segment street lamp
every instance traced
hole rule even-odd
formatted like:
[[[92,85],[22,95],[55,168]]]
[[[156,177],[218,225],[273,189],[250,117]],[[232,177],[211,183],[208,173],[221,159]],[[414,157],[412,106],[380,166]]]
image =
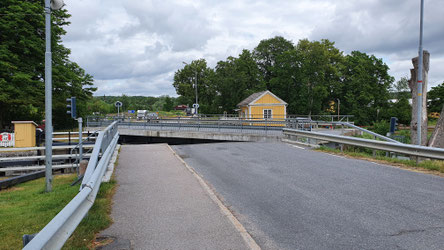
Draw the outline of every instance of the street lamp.
[[[193,107],[195,108],[195,114],[197,117],[198,113],[198,110],[199,106],[198,102],[198,98],[197,81],[197,75],[198,73],[196,68],[195,73],[195,82],[194,86],[195,90],[195,96],[196,100],[194,105],[193,103]],[[189,65],[189,64],[185,62],[181,62],[184,63],[182,64]]]
[[[45,62],[45,176],[46,182],[45,191],[48,192],[52,191],[52,134],[53,130],[52,125],[52,64],[51,41],[51,10],[57,10],[61,9],[64,5],[63,0],[45,0],[45,39],[46,43]]]

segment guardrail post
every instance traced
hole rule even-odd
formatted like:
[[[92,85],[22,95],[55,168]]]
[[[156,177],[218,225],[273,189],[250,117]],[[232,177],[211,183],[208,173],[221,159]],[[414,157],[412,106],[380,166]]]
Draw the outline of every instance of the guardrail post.
[[[376,155],[376,150],[373,150],[372,153],[373,157],[377,156]],[[376,140],[376,136],[373,136],[373,139]]]

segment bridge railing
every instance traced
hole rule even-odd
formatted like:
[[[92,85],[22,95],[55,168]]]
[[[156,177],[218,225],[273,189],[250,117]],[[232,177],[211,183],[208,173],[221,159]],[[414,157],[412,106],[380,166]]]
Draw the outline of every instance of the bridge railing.
[[[333,142],[340,144],[362,147],[371,149],[397,153],[412,156],[428,158],[435,159],[444,160],[444,149],[436,148],[432,147],[420,146],[408,144],[404,144],[396,142],[392,142],[372,140],[354,137],[335,135],[323,133],[309,131],[305,131],[293,129],[283,129],[284,136],[289,140],[298,141],[309,141],[306,139],[314,140],[318,140],[322,141]]]
[[[93,151],[84,176],[80,192],[53,218],[23,249],[61,249],[64,244],[73,232],[92,206],[94,202],[101,183],[103,175],[106,171],[109,161],[116,146],[119,136],[117,126],[117,122],[113,122],[104,130],[99,132]]]
[[[233,133],[269,134],[277,133],[282,134],[282,128],[287,127],[289,120],[285,119],[249,119],[227,118],[223,119],[205,118],[197,117],[193,118],[187,117],[188,118],[179,117],[175,118],[166,118],[152,119],[145,121],[135,121],[119,120],[119,127],[122,128],[134,129],[176,131],[189,131],[210,132]],[[107,125],[113,120],[103,119],[90,119],[92,120],[87,120],[90,127],[102,127]]]

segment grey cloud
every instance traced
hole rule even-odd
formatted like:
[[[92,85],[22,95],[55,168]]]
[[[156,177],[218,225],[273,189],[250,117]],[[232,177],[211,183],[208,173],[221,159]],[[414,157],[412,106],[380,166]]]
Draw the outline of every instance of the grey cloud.
[[[176,4],[172,1],[155,1],[148,4],[142,0],[138,2],[128,2],[123,5],[128,14],[138,19],[139,23],[127,30],[121,32],[119,35],[123,37],[131,35],[140,32],[153,33],[157,34],[170,43],[173,51],[183,51],[193,49],[201,49],[206,43],[215,33],[211,28],[209,21],[198,9],[194,7]]]
[[[99,88],[97,95],[109,94],[154,95],[176,95],[172,85],[174,72],[183,66],[181,62],[201,58],[205,58],[211,67],[228,56],[237,56],[244,48],[252,50],[261,40],[277,35],[282,35],[295,43],[304,38],[315,40],[326,38],[336,42],[336,46],[347,53],[353,50],[359,50],[383,58],[391,68],[391,72],[397,79],[408,74],[411,66],[410,59],[418,53],[419,1],[390,0],[362,0],[358,1],[340,0],[300,0],[296,1],[280,0],[229,0],[225,1],[207,0],[184,1],[178,0],[159,1],[155,0],[123,1],[117,0],[78,0],[67,3],[67,9],[73,15],[71,19],[72,24],[67,28],[68,33],[64,40],[66,46],[72,49],[71,58],[96,78],[96,84]],[[444,8],[444,0],[428,0],[425,7],[426,13],[424,39],[424,48],[431,52],[430,84],[434,86],[444,80],[444,27],[444,16],[441,12]]]
[[[324,23],[318,27],[314,29],[310,36],[313,39],[327,38],[335,41],[340,48],[348,52],[354,50],[361,50],[372,53],[402,53],[406,51],[414,51],[418,47],[419,27],[419,2],[399,0],[385,1],[365,1],[358,4],[340,4],[336,5],[335,15],[334,19]],[[424,44],[432,54],[441,54],[444,52],[441,47],[444,42],[444,30],[440,24],[444,23],[444,16],[436,11],[444,9],[444,2],[436,0],[429,2],[425,20]]]

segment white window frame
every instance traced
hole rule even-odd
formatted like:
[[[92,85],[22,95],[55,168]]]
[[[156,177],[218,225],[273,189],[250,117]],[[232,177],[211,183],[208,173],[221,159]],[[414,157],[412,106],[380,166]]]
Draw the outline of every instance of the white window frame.
[[[263,109],[263,118],[266,119],[272,119],[272,109]],[[267,114],[268,113],[270,114]]]

